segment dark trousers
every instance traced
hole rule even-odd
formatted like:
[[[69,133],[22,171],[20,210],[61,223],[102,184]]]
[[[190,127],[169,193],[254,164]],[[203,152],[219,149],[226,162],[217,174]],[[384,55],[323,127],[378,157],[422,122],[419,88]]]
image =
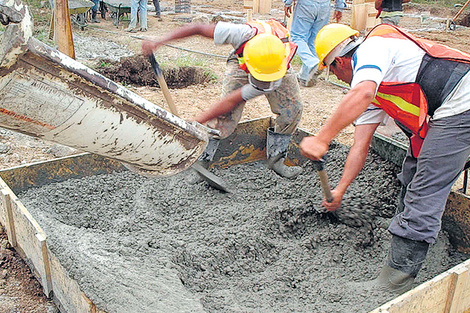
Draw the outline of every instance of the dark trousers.
[[[156,15],[156,16],[160,16],[161,14],[161,12],[159,0],[153,0],[153,3],[155,7]]]

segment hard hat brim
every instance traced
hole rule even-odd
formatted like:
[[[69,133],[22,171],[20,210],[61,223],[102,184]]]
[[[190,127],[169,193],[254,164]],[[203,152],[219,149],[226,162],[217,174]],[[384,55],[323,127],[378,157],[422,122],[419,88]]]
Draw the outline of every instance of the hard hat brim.
[[[287,65],[287,60],[284,60],[280,66],[278,71],[277,71],[273,73],[261,73],[248,63],[246,63],[246,65],[251,75],[258,80],[263,81],[269,82],[278,80],[285,76],[287,69],[288,63]]]

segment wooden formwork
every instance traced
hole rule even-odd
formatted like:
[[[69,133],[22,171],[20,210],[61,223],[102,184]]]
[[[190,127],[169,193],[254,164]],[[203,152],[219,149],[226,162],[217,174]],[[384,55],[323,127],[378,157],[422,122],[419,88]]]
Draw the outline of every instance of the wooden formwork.
[[[351,28],[355,29],[361,32],[366,32],[371,29],[376,25],[380,23],[379,19],[376,18],[377,12],[375,8],[375,0],[353,0],[352,7]]]
[[[77,281],[70,277],[53,252],[49,249],[47,235],[15,194],[34,186],[38,187],[50,183],[102,173],[125,170],[120,162],[91,154],[85,153],[79,155],[7,169],[0,171],[0,186],[2,201],[0,201],[0,223],[5,227],[10,243],[26,261],[41,284],[46,295],[53,298],[62,312],[96,313],[104,311],[97,307],[81,289]],[[470,312],[470,259],[374,310],[370,313],[421,312],[450,312],[455,313]],[[222,142],[216,156],[215,166],[226,167],[265,159],[266,131],[272,124],[271,118],[264,118],[241,123],[234,134]],[[470,231],[468,213],[461,212],[470,212],[470,197],[452,194],[447,204],[454,207],[456,200],[460,205],[449,210],[452,221],[452,227],[470,237]],[[289,164],[301,164],[306,160],[299,154],[298,144],[308,133],[299,129],[294,135],[293,142],[289,149]],[[462,251],[470,251],[470,241],[461,238],[453,243]]]
[[[272,0],[244,0],[244,9],[247,10],[252,10],[252,13],[269,14],[270,14],[272,5]]]

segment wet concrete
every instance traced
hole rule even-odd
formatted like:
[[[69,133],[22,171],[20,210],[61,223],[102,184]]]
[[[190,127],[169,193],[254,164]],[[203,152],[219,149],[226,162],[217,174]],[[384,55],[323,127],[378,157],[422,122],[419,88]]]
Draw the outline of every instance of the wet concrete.
[[[325,214],[319,205],[322,199],[322,192],[318,177],[311,164],[306,164],[304,173],[294,180],[286,180],[267,170],[261,162],[214,170],[236,191],[229,195],[210,188],[204,183],[191,186],[186,184],[187,172],[172,177],[149,179],[130,172],[124,172],[66,181],[27,191],[19,197],[49,235],[48,245],[71,275],[99,308],[112,312],[368,312],[396,296],[389,294],[364,294],[349,282],[373,279],[379,271],[388,249],[390,236],[386,229],[394,210],[398,191],[397,168],[372,155],[367,159],[366,168],[351,186],[343,205],[336,215]],[[427,261],[416,282],[423,282],[461,262],[466,258],[452,249],[445,233],[441,233],[435,245],[431,247]],[[333,186],[338,182],[348,149],[337,144],[330,152],[326,168]]]

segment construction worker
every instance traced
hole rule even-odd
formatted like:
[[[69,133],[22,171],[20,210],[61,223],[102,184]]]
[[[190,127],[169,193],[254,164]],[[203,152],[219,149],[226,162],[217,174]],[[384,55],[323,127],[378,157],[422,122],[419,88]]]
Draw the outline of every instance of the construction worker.
[[[442,216],[451,187],[463,169],[470,152],[470,55],[427,40],[420,39],[392,25],[380,24],[370,31],[364,40],[358,37],[359,33],[346,25],[330,24],[320,30],[315,44],[322,68],[326,67],[340,79],[350,84],[351,88],[336,110],[317,134],[303,139],[299,147],[303,155],[314,160],[320,159],[327,153],[330,142],[340,131],[353,122],[355,126],[354,142],[348,155],[340,181],[332,192],[334,200],[330,203],[323,201],[322,206],[331,211],[337,210],[348,187],[362,169],[373,134],[379,125],[385,124],[388,114],[410,136],[410,146],[398,177],[403,187],[399,208],[389,227],[389,231],[392,235],[392,242],[386,262],[378,278],[369,284],[377,288],[385,288],[401,293],[410,288],[426,257],[429,245],[434,243],[440,229]]]
[[[273,128],[268,130],[267,137],[267,154],[269,167],[282,177],[294,178],[303,170],[298,166],[288,167],[284,162],[292,135],[301,119],[302,107],[299,86],[294,73],[288,66],[296,50],[296,45],[288,40],[288,33],[286,28],[276,20],[272,19],[268,21],[255,21],[244,24],[237,24],[222,22],[215,24],[200,24],[188,25],[175,30],[162,38],[142,41],[142,50],[144,55],[148,55],[162,45],[173,40],[198,35],[209,38],[213,38],[216,45],[231,44],[234,49],[228,57],[223,89],[224,97],[207,110],[194,119],[200,123],[208,123],[209,127],[220,130],[221,134],[220,138],[211,138],[205,151],[198,162],[206,168],[210,165],[218,148],[219,140],[228,137],[235,129],[240,121],[245,104],[248,100],[261,95],[265,95],[271,107],[272,112],[277,115]]]

